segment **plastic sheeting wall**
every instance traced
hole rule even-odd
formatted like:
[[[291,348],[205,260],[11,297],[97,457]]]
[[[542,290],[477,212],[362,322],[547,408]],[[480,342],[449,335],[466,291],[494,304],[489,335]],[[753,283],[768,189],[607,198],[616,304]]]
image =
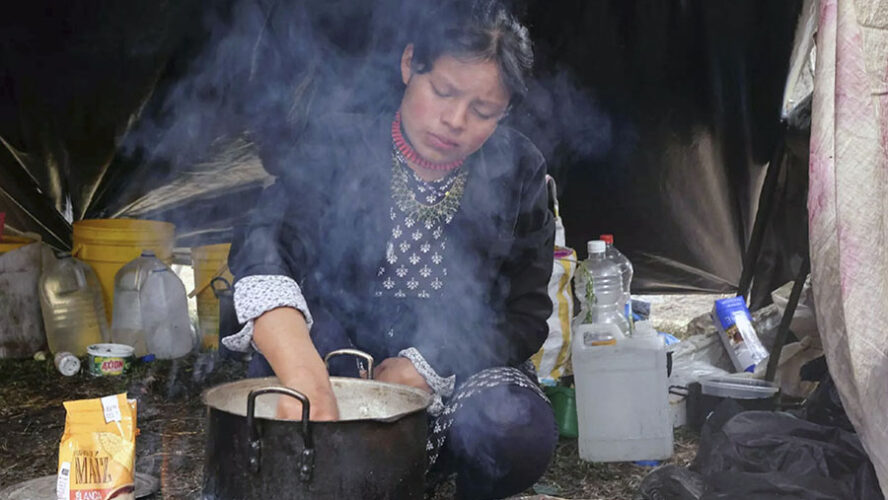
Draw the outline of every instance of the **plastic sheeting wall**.
[[[313,114],[339,110],[373,112],[392,107],[400,90],[396,64],[410,17],[431,4],[393,0],[376,1],[243,0],[212,4],[197,2],[99,2],[88,7],[63,2],[47,7],[24,3],[21,15],[0,19],[0,169],[0,209],[10,212],[8,224],[18,230],[38,231],[58,248],[70,244],[70,221],[87,217],[132,216],[175,221],[182,245],[220,241],[268,179],[259,159],[264,148],[282,147]],[[569,243],[585,255],[585,241],[609,231],[637,265],[635,291],[729,291],[735,289],[764,170],[773,149],[799,1],[715,1],[514,1],[524,13],[535,42],[538,64],[530,96],[508,121],[529,135],[546,154],[559,185]]]
[[[734,2],[590,1],[532,2],[528,17],[543,40],[538,46],[542,98],[531,102],[531,116],[541,127],[523,127],[550,158],[550,168],[563,189],[561,208],[569,244],[585,257],[585,242],[603,233],[615,233],[615,244],[626,252],[638,270],[634,291],[682,292],[687,291],[734,291],[739,278],[743,251],[753,224],[759,188],[778,135],[781,101],[800,2]],[[580,95],[567,92],[573,83],[589,91]]]
[[[875,0],[820,0],[811,141],[809,206],[813,289],[817,307],[817,319],[831,374],[836,383],[845,408],[875,467],[883,492],[888,490],[888,304],[888,127],[888,4]]]

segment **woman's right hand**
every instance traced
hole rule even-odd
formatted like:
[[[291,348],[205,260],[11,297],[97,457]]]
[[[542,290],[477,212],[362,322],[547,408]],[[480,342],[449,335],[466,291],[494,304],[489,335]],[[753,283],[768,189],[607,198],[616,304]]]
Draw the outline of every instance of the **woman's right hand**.
[[[310,421],[333,421],[339,419],[338,407],[326,369],[321,373],[311,374],[307,372],[287,381],[282,381],[285,385],[302,393],[308,398],[310,405]],[[277,404],[276,418],[292,420],[302,420],[302,403],[294,397],[281,396]]]
[[[277,376],[284,385],[305,394],[310,402],[310,419],[314,421],[325,420],[337,420],[339,416],[338,408],[325,364],[311,342],[304,316],[296,308],[282,307],[267,312],[255,319],[253,341],[268,361]],[[302,420],[302,404],[293,397],[280,396],[276,416],[283,419]]]

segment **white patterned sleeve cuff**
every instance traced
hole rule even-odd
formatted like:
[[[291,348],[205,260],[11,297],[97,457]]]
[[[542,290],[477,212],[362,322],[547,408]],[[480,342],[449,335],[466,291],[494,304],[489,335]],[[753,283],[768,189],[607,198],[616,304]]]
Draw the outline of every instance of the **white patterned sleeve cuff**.
[[[432,405],[429,409],[429,413],[435,415],[443,409],[443,398],[451,396],[454,392],[456,376],[452,375],[448,377],[441,377],[428,363],[416,348],[410,347],[399,352],[398,356],[403,357],[411,361],[417,371],[425,380],[434,393],[435,397]]]
[[[245,352],[251,347],[254,325],[254,320],[266,312],[279,307],[291,307],[300,311],[304,316],[310,331],[313,320],[304,297],[298,284],[292,278],[282,275],[256,275],[243,278],[235,283],[234,304],[239,323],[246,323],[243,329],[239,332],[222,339],[223,345],[232,351]]]

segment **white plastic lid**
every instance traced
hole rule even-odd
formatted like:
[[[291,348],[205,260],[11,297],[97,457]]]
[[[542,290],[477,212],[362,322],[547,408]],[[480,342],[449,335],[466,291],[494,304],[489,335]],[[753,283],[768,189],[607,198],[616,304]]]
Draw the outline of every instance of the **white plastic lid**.
[[[606,243],[601,240],[593,240],[587,242],[587,249],[589,254],[593,254],[604,253],[606,252]]]
[[[87,347],[88,354],[95,356],[128,357],[134,355],[134,347],[126,344],[112,343],[101,343],[97,344],[93,344]]]

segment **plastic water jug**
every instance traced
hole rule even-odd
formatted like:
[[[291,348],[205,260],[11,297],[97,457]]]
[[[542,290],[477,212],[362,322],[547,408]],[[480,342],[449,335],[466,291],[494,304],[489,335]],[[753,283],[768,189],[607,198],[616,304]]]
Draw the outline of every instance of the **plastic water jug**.
[[[94,272],[88,265],[66,253],[58,254],[58,259],[52,259],[40,277],[39,288],[42,313],[47,340],[51,352],[56,353],[68,351],[76,356],[85,356],[89,345],[108,341],[110,337],[102,299],[102,294],[99,282]]]
[[[633,267],[629,259],[614,246],[614,237],[610,234],[602,234],[599,238],[607,244],[606,253],[606,257],[619,266],[621,274],[623,289],[623,298],[622,302],[624,311],[626,309],[626,305],[631,303],[631,282],[633,277],[634,271]],[[626,312],[631,318],[631,307]]]
[[[634,336],[617,340],[575,332],[572,344],[572,359],[576,389],[579,455],[583,460],[595,462],[610,462],[666,459],[673,454],[673,426],[669,410],[666,356],[662,340],[646,322],[639,322]]]
[[[150,251],[143,251],[141,256],[123,266],[115,276],[114,300],[111,337],[113,342],[133,346],[137,357],[153,354],[157,359],[174,359],[188,354],[194,346],[195,338],[187,309],[187,300],[184,284],[173,271]]]
[[[612,336],[615,340],[629,336],[630,326],[622,309],[623,289],[621,272],[617,264],[606,258],[606,245],[602,240],[588,242],[589,257],[579,266],[575,282],[576,292],[581,298],[581,311],[573,323],[573,331],[591,335]]]

